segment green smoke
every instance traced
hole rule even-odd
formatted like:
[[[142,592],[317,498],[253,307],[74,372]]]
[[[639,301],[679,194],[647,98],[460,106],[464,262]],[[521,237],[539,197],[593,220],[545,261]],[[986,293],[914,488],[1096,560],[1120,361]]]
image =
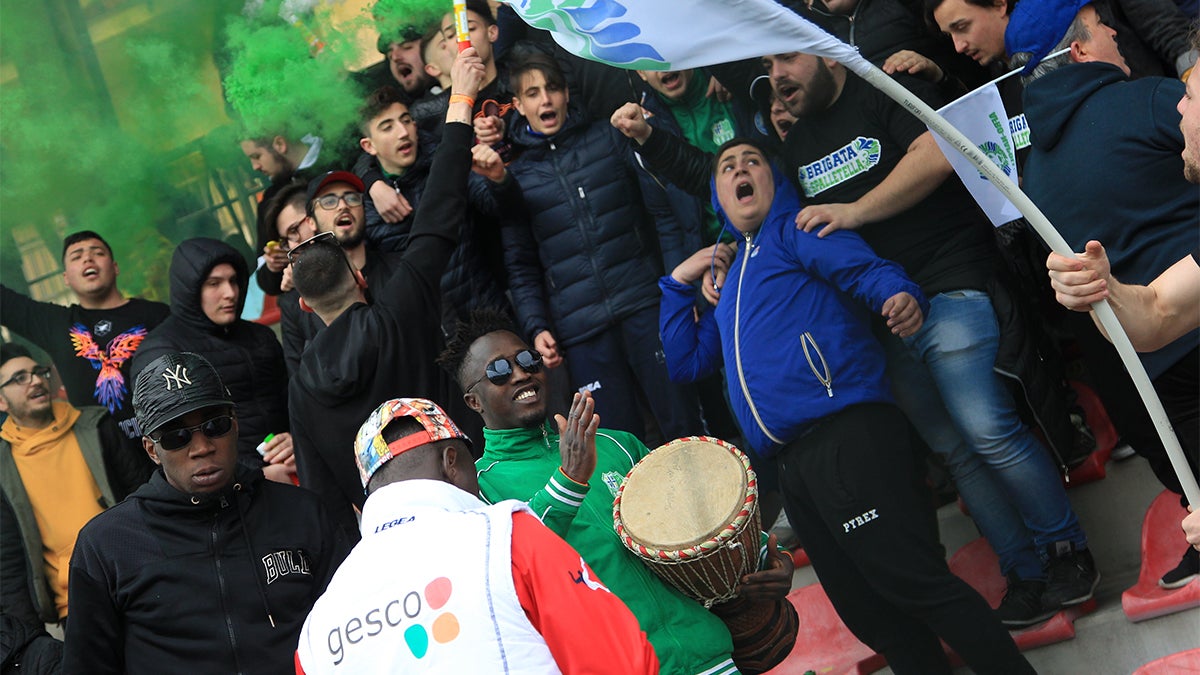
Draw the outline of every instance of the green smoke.
[[[435,22],[440,22],[443,16],[452,10],[453,4],[452,0],[378,0],[371,10],[376,27],[382,38],[386,40],[393,40],[409,29],[414,29],[418,35],[422,33]]]
[[[40,233],[53,257],[59,254],[62,234],[84,229],[96,230],[110,242],[122,265],[121,284],[124,291],[158,299],[166,296],[166,269],[171,249],[172,223],[185,212],[200,207],[195,198],[174,185],[172,150],[224,121],[220,105],[203,100],[212,95],[201,86],[203,52],[197,52],[196,8],[182,1],[175,10],[161,13],[154,24],[131,27],[118,39],[82,42],[64,26],[53,26],[54,17],[39,3],[4,3],[2,62],[18,76],[0,88],[0,231],[0,247],[12,247],[11,234],[20,228]],[[2,280],[20,289],[25,285],[20,266],[0,269]],[[219,119],[201,119],[199,114],[215,110]],[[190,35],[178,34],[190,24]]]
[[[85,229],[96,230],[111,243],[121,266],[120,286],[128,294],[164,300],[167,295],[167,269],[174,244],[191,236],[244,236],[253,230],[252,194],[260,183],[236,143],[246,135],[239,125],[267,133],[311,133],[335,139],[354,122],[360,94],[345,73],[356,45],[329,27],[323,10],[309,11],[313,2],[290,1],[292,23],[280,17],[281,2],[267,2],[247,13],[244,0],[157,0],[153,3],[58,0],[50,3],[0,0],[0,225],[0,281],[21,289],[26,285],[13,235],[32,231],[42,238],[51,255],[57,259],[63,234]],[[314,58],[309,40],[318,34],[325,46]],[[221,85],[229,86],[228,104]]]
[[[128,294],[157,299],[167,298],[167,268],[175,243],[192,236],[253,238],[254,192],[262,185],[238,147],[238,140],[251,136],[316,134],[333,146],[354,127],[362,93],[347,72],[359,52],[355,32],[362,27],[428,26],[451,9],[451,1],[382,0],[344,27],[331,24],[328,2],[312,0],[158,0],[154,2],[62,0],[52,2],[0,1],[0,281],[19,289],[27,286],[13,235],[33,232],[57,259],[64,234],[90,228],[110,241],[121,267],[120,287]]]
[[[354,125],[363,94],[359,86],[348,76],[348,64],[353,61],[356,47],[341,33],[320,34],[319,26],[328,25],[328,15],[319,7],[315,15],[306,16],[285,10],[280,18],[280,2],[266,2],[256,15],[232,17],[227,24],[226,35],[229,65],[224,81],[225,96],[240,118],[248,137],[266,137],[282,134],[295,138],[311,133],[326,138],[341,139]]]

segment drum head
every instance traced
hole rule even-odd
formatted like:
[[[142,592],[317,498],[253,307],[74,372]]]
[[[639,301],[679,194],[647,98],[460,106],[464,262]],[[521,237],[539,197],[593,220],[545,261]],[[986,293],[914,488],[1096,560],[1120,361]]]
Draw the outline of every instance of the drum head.
[[[624,482],[619,516],[627,534],[638,543],[662,550],[682,550],[709,540],[726,528],[744,507],[747,488],[747,475],[742,461],[728,449],[710,441],[688,439],[669,443],[654,450],[633,468]]]

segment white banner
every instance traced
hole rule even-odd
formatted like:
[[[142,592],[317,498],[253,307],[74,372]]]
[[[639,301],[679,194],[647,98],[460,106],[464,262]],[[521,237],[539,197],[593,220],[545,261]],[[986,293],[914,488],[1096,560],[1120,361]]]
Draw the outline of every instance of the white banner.
[[[856,62],[866,63],[854,48],[840,41],[788,9],[770,0],[501,0],[516,11],[526,23],[552,32],[555,40],[568,51],[581,57],[627,69],[652,70],[679,70],[779,53],[800,51],[836,59],[857,72]]]
[[[957,128],[1014,182],[1018,181],[1015,147],[1010,129],[1010,122],[996,85],[992,84],[965,95],[938,111],[943,117]],[[1022,216],[1021,212],[972,163],[936,132],[933,137],[963,183],[996,228]]]

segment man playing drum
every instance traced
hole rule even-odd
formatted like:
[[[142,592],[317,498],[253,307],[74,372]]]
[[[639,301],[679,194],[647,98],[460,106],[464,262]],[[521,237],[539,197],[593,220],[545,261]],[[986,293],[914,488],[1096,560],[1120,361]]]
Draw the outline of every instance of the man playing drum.
[[[547,526],[581,552],[600,578],[633,612],[657,653],[663,673],[725,675],[738,672],[731,655],[733,647],[729,631],[719,618],[660,579],[622,545],[613,528],[613,501],[625,475],[649,450],[630,433],[598,428],[599,420],[589,393],[576,394],[567,419],[559,415],[552,426],[546,414],[547,386],[539,355],[515,334],[506,315],[478,310],[456,332],[439,361],[460,382],[466,403],[483,417],[485,448],[478,465],[481,496],[494,503],[507,498],[525,501]],[[765,570],[744,576],[741,597],[782,599],[790,589],[793,567],[789,556],[772,548]]]
[[[936,535],[930,502],[917,491],[904,417],[893,402],[884,373],[884,352],[871,333],[867,311],[886,318],[888,330],[904,338],[920,329],[926,304],[917,285],[895,264],[877,257],[855,232],[839,231],[821,239],[793,226],[800,198],[757,143],[736,139],[718,148],[711,181],[717,213],[740,240],[737,254],[725,244],[699,251],[663,279],[660,327],[672,380],[692,381],[726,366],[732,407],[754,452],[777,459],[786,510],[836,611],[857,638],[886,657],[894,673],[949,674],[951,670],[938,639],[943,639],[978,673],[1012,674],[1034,672],[982,597],[949,571]],[[715,268],[728,270],[716,309],[695,318],[693,283]]]

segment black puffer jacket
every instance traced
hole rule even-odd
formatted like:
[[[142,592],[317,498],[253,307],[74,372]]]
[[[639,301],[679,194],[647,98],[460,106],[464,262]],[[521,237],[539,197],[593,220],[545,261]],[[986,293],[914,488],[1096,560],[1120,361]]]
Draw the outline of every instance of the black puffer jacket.
[[[170,486],[161,469],[126,500],[93,519],[81,530],[72,560],[69,586],[71,614],[66,637],[63,673],[292,673],[295,646],[305,618],[348,552],[349,545],[313,493],[265,480],[261,471],[238,467],[234,484],[215,494],[190,496]]]
[[[183,241],[174,252],[170,268],[170,317],[148,334],[135,356],[132,368],[133,376],[159,356],[172,351],[190,351],[204,356],[216,369],[236,404],[240,430],[238,444],[239,462],[259,468],[263,463],[255,448],[269,434],[288,431],[287,394],[287,375],[281,346],[269,328],[240,319],[228,326],[218,326],[206,317],[201,307],[200,293],[204,282],[216,265],[227,263],[234,267],[241,292],[237,307],[239,316],[243,308],[249,276],[246,261],[231,247],[215,239],[196,238]]]
[[[563,347],[589,339],[636,311],[659,304],[656,226],[661,237],[667,231],[678,237],[679,226],[672,215],[661,187],[639,169],[624,139],[606,122],[587,123],[573,110],[562,130],[551,138],[532,133],[523,117],[515,118],[511,137],[520,154],[507,168],[523,189],[523,199],[500,193],[505,222],[502,238],[514,306],[527,338],[549,329]]]

